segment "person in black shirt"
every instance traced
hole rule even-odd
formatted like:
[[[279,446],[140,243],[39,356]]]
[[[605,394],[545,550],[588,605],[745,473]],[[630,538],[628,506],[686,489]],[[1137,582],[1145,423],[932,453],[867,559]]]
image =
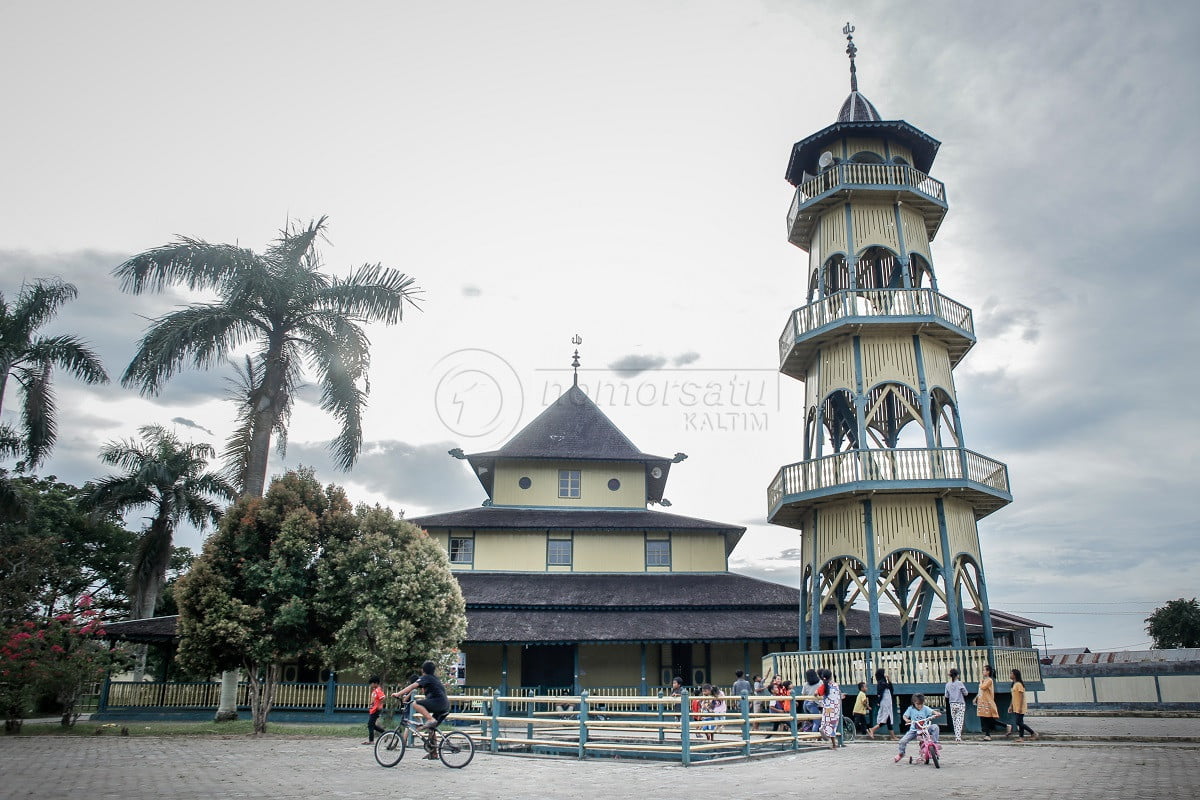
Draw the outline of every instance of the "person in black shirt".
[[[410,693],[419,688],[424,691],[424,698],[413,701],[413,706],[425,720],[423,727],[430,729],[438,727],[435,716],[449,711],[449,705],[446,690],[441,681],[435,676],[436,666],[433,661],[425,661],[422,666],[422,675],[415,681],[392,695],[407,700]]]

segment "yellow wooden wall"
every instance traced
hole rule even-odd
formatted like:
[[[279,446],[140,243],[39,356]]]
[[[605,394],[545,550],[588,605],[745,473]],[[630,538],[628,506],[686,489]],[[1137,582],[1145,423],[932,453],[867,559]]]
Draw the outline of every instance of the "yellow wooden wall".
[[[911,336],[887,337],[863,336],[860,340],[860,349],[862,356],[862,370],[865,392],[882,382],[898,381],[916,389],[919,385],[916,364],[915,347]]]
[[[899,253],[901,249],[897,231],[895,210],[891,204],[851,203],[855,254],[860,254],[869,247],[882,246]]]
[[[646,482],[644,464],[634,462],[513,460],[496,463],[492,497],[494,505],[545,507],[560,506],[598,508],[646,508]],[[581,496],[577,498],[559,498],[559,474],[562,469],[579,470],[581,474]],[[519,481],[523,476],[531,479],[531,488],[524,490],[519,487]],[[614,478],[619,480],[620,488],[615,491],[608,489],[609,480]]]
[[[963,553],[969,554],[977,564],[981,563],[981,558],[977,525],[973,508],[966,502],[948,497],[943,501],[947,526],[948,540],[952,558]]]
[[[949,396],[957,402],[956,394],[948,351],[944,343],[923,335],[921,339],[922,354],[928,389],[941,388],[946,391]]]
[[[919,495],[910,497],[877,497],[872,499],[872,519],[876,548],[876,558],[880,559],[898,549],[919,549],[931,555],[940,562],[940,537],[935,500],[932,496]]]
[[[450,536],[474,538],[474,564],[450,563],[453,570],[521,571],[528,572],[562,571],[585,572],[718,572],[727,570],[726,540],[724,534],[714,531],[572,531],[564,529],[526,531],[434,529],[429,534],[447,549]],[[670,540],[671,544],[671,563],[669,567],[647,569],[645,562],[645,542],[646,538]],[[552,538],[573,541],[571,566],[547,566],[547,541]]]
[[[822,563],[833,557],[844,555],[851,555],[862,558],[865,552],[865,534],[863,505],[860,501],[850,501],[821,507],[817,514],[815,543],[819,559]]]

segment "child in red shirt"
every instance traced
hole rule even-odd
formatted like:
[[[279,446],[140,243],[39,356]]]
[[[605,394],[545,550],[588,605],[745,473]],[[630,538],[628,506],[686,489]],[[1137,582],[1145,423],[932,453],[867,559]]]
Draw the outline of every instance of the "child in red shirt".
[[[370,698],[368,728],[368,739],[361,744],[373,744],[375,733],[382,733],[386,730],[379,726],[377,721],[383,709],[385,698],[385,694],[380,685],[381,681],[378,676],[371,676],[370,681]]]

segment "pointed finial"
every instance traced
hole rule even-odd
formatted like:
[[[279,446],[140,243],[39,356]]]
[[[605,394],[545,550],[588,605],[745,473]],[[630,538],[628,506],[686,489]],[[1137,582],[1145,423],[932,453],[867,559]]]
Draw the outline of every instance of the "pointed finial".
[[[574,371],[574,385],[578,387],[578,369],[580,366],[580,357],[578,349],[578,345],[582,344],[582,338],[576,333],[571,340],[572,344],[577,345],[573,355],[572,364]]]
[[[857,48],[853,41],[853,33],[855,29],[851,23],[847,22],[843,29],[843,34],[847,37],[848,45],[846,51],[849,57],[850,61],[851,91],[858,92],[855,59]]]

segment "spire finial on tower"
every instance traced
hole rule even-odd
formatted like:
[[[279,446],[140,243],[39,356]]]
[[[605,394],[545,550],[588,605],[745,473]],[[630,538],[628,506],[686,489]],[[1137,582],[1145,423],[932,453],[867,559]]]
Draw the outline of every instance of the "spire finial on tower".
[[[572,364],[574,371],[573,381],[575,386],[578,386],[578,370],[580,366],[580,355],[578,349],[578,345],[582,344],[582,339],[579,334],[575,334],[571,340],[572,344],[577,345],[573,355]]]
[[[847,22],[843,29],[843,34],[847,37],[848,45],[846,51],[850,60],[851,92],[858,92],[855,60],[857,48],[853,41],[853,33],[855,29],[851,23]]]

